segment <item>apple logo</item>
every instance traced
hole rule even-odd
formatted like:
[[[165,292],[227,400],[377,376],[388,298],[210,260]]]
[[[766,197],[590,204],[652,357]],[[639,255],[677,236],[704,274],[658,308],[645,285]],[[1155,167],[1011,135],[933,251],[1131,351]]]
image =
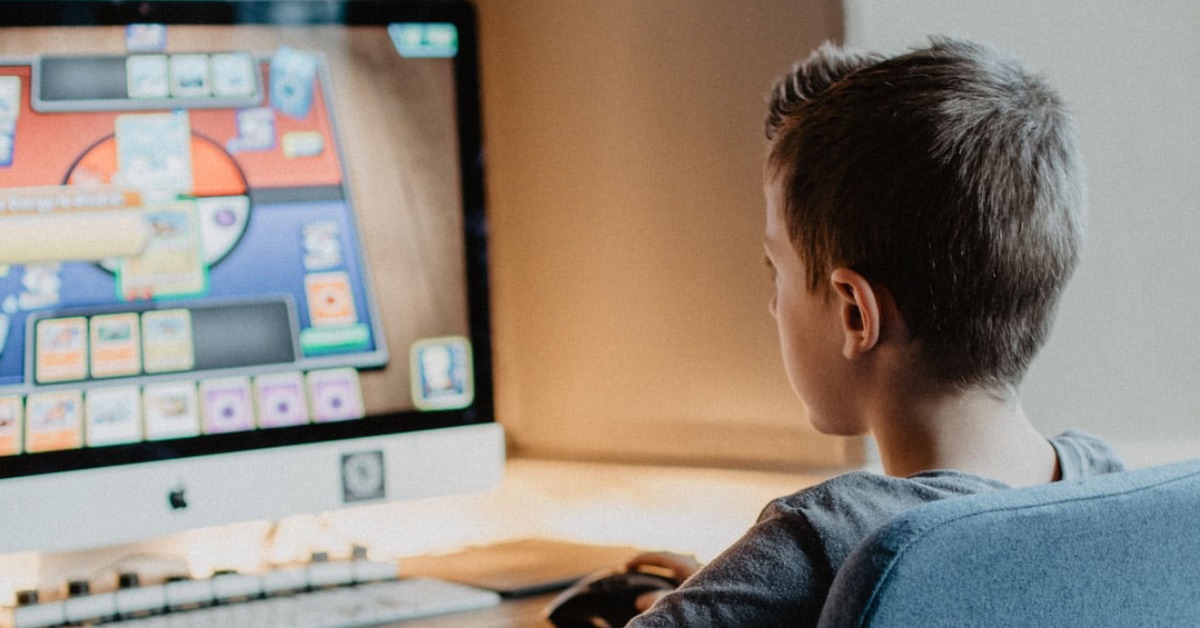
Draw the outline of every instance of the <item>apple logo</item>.
[[[342,465],[343,502],[348,503],[360,501],[381,499],[386,496],[386,476],[384,464],[384,453],[380,450],[373,450],[353,453],[342,454]]]
[[[172,510],[185,510],[188,506],[186,495],[186,488],[180,487],[170,490],[168,494],[168,502]]]

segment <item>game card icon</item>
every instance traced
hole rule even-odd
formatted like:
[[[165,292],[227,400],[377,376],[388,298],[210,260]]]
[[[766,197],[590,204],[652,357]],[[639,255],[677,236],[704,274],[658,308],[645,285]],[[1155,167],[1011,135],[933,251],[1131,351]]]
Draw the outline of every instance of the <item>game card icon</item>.
[[[18,117],[20,112],[21,96],[21,79],[17,76],[0,76],[0,119],[14,123]],[[3,129],[11,131],[13,129]]]
[[[142,440],[142,398],[138,386],[123,386],[110,388],[98,388],[87,391],[84,398],[85,416],[85,437],[88,446],[101,446],[136,442]]]
[[[38,383],[47,383],[82,380],[88,376],[87,319],[83,317],[40,319],[36,324],[35,357],[35,378]]]
[[[197,436],[200,432],[198,397],[195,382],[184,381],[147,384],[142,391],[146,440],[161,440]]]
[[[127,300],[141,299],[146,300],[158,297],[191,295],[203,292],[207,285],[207,270],[203,262],[199,230],[192,200],[158,204],[145,208],[144,218],[150,227],[150,235],[140,255],[120,258],[117,268],[120,295]]]
[[[82,401],[81,391],[59,391],[31,394],[27,399],[26,451],[32,453],[79,448],[83,444]]]
[[[12,166],[14,154],[16,126],[20,111],[21,97],[21,78],[14,76],[0,76],[0,167]]]
[[[209,56],[205,54],[177,54],[169,56],[171,96],[177,98],[204,98],[211,96],[211,85]]]
[[[318,64],[316,56],[282,45],[271,57],[269,68],[269,89],[271,105],[277,110],[295,119],[305,119],[309,114],[314,98],[314,83]]]
[[[313,421],[318,423],[357,419],[366,415],[357,371],[351,368],[341,368],[308,372],[306,377]]]
[[[295,131],[284,134],[282,138],[282,150],[285,158],[289,159],[319,156],[324,150],[324,138],[321,133],[313,131]]]
[[[14,149],[14,144],[15,134],[0,132],[0,167],[7,167],[12,165]]]
[[[21,290],[17,300],[19,309],[30,310],[54,306],[60,302],[60,293],[62,282],[60,275],[61,263],[40,263],[38,264],[26,264],[21,279]]]
[[[117,151],[118,173],[114,177],[114,182],[144,191],[155,190],[170,193],[190,193],[193,187],[190,120],[186,111],[176,111],[168,113],[131,114],[118,115],[115,122],[115,136]]]
[[[455,25],[447,23],[393,23],[388,26],[388,33],[396,50],[401,57],[412,58],[451,58],[458,54],[458,32]]]
[[[313,273],[305,276],[305,285],[311,325],[315,327],[346,326],[354,324],[358,320],[349,277],[346,272],[329,272],[327,273]]]
[[[126,72],[127,92],[130,99],[165,98],[170,97],[170,88],[168,59],[166,55],[134,55],[126,58]]]
[[[167,43],[167,27],[162,24],[139,23],[127,25],[125,35],[126,49],[130,52],[159,52],[165,50]]]
[[[143,368],[148,373],[159,373],[191,370],[194,366],[194,347],[190,311],[185,309],[147,311],[141,315],[143,350]]]
[[[250,379],[246,377],[230,377],[206,380],[202,380],[200,384],[201,412],[201,422],[204,433],[213,434],[253,430],[256,426]]]
[[[141,370],[141,332],[139,315],[134,312],[92,316],[89,322],[91,369],[92,376],[98,378],[137,375]]]
[[[454,409],[466,407],[472,403],[474,394],[471,346],[468,339],[461,337],[445,337],[420,340],[412,346],[410,353],[414,405],[420,410]]]
[[[309,417],[303,375],[298,372],[288,372],[262,375],[254,378],[255,399],[258,410],[258,424],[264,428],[269,428],[304,424],[308,422]]]
[[[258,107],[239,110],[236,117],[237,131],[238,135],[227,142],[226,149],[232,154],[249,151],[268,151],[274,149],[276,142],[276,124],[274,110],[268,107]]]
[[[255,79],[255,67],[253,59],[250,54],[243,52],[213,54],[211,58],[212,80],[212,91],[215,96],[222,97],[238,97],[253,96],[257,91],[257,83]]]
[[[22,450],[24,414],[24,402],[22,397],[17,395],[0,396],[0,456],[9,456],[19,454]]]
[[[302,228],[303,252],[303,262],[305,270],[311,271],[326,270],[342,266],[343,258],[340,236],[340,229],[338,223],[333,221],[322,221],[305,224]]]

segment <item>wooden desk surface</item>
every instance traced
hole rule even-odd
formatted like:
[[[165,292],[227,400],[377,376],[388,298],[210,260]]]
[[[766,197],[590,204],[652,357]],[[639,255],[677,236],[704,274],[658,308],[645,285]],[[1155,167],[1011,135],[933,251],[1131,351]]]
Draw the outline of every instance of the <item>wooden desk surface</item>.
[[[521,627],[548,628],[552,625],[542,618],[542,611],[566,585],[597,571],[617,567],[642,551],[629,546],[599,546],[536,538],[527,538],[468,548],[450,554],[422,557],[411,557],[400,561],[402,575],[437,578],[498,591],[546,590],[559,584],[548,592],[505,597],[499,607],[402,622],[396,626],[426,628],[508,628]]]

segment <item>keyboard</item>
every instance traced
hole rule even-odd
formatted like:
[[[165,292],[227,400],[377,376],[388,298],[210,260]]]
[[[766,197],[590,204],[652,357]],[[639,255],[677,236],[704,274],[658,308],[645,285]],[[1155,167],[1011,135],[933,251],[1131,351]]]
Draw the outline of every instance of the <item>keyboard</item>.
[[[495,592],[445,581],[423,578],[395,579],[279,593],[270,592],[271,581],[260,577],[257,591],[246,585],[251,580],[217,579],[188,581],[188,587],[176,587],[174,599],[167,587],[147,587],[162,590],[163,598],[154,597],[156,606],[138,611],[136,605],[117,610],[118,599],[99,601],[100,595],[86,596],[92,603],[92,611],[79,604],[70,607],[71,600],[17,608],[6,623],[0,620],[0,626],[19,628],[45,628],[62,625],[97,624],[114,628],[235,628],[239,627],[346,628],[377,625],[404,620],[488,608],[499,603],[501,597]],[[287,578],[275,576],[275,584],[282,584]]]

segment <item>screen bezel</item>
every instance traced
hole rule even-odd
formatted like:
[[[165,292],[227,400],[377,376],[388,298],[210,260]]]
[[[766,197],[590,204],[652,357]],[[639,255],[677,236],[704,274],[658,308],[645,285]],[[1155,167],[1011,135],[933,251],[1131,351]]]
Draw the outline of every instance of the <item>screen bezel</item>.
[[[483,160],[475,7],[466,1],[306,0],[191,1],[57,0],[48,2],[4,1],[0,12],[0,30],[13,26],[109,26],[139,23],[206,25],[238,24],[279,25],[343,24],[348,26],[381,25],[396,22],[448,22],[458,29],[458,54],[453,61],[457,112],[469,329],[474,373],[474,401],[468,408],[449,410],[411,410],[373,415],[366,420],[224,434],[209,434],[202,437],[20,455],[0,459],[0,480],[54,473],[345,440],[494,422]],[[381,281],[380,273],[372,273],[373,281]]]

